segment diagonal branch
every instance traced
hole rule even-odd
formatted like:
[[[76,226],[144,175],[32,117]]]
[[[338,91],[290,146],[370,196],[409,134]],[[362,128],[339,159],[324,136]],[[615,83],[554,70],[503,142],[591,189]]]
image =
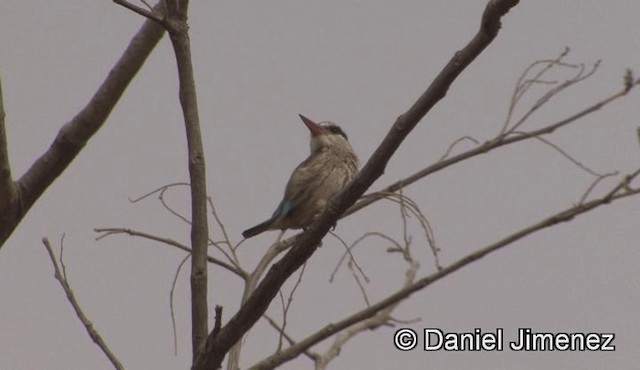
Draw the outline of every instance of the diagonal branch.
[[[42,242],[46,248],[54,268],[54,277],[58,280],[64,291],[77,316],[84,326],[92,340],[97,344],[116,369],[119,370],[125,369],[108,347],[100,335],[94,327],[92,322],[87,318],[75,297],[74,293],[69,284],[67,279],[66,272],[62,256],[62,244],[59,259],[62,269],[59,266],[50,243],[47,238],[43,238]]]
[[[569,117],[539,129],[522,133],[516,132],[509,136],[501,135],[476,147],[456,155],[437,162],[403,179],[399,180],[379,191],[365,195],[354,205],[346,211],[343,217],[350,215],[371,204],[379,200],[387,197],[389,193],[393,193],[427,176],[464,160],[487,153],[500,147],[526,140],[541,137],[539,136],[550,134],[563,127],[599,110],[603,107],[616,100],[627,95],[630,90],[626,88],[576,113]]]
[[[15,185],[19,198],[13,209],[9,210],[0,209],[3,213],[0,217],[0,246],[5,242],[35,202],[77,156],[88,141],[102,126],[132,80],[144,63],[163,35],[165,31],[153,21],[148,20],[133,38],[121,57],[86,106],[70,121],[62,126],[57,136],[47,151],[41,155],[18,181]],[[7,212],[11,213],[10,217],[6,217]]]
[[[625,76],[625,83],[623,89],[599,101],[588,106],[568,117],[536,130],[525,132],[499,133],[495,138],[480,144],[474,138],[466,137],[454,141],[443,156],[436,162],[403,179],[397,181],[387,186],[381,190],[364,195],[339,218],[344,218],[380,200],[388,198],[390,194],[395,193],[427,176],[470,158],[488,153],[501,147],[531,139],[541,139],[543,135],[549,135],[559,129],[569,125],[588,115],[598,111],[618,99],[626,96],[635,88],[640,85],[640,79],[634,80],[629,70]],[[469,140],[480,145],[461,153],[449,158],[453,147],[462,140]],[[289,249],[299,234],[297,234],[281,242],[283,250]]]
[[[518,4],[519,0],[490,0],[485,9],[479,30],[472,40],[462,49],[456,53],[424,93],[409,110],[398,118],[385,138],[355,179],[336,199],[310,228],[297,239],[292,249],[278,262],[274,265],[245,304],[215,336],[213,332],[208,338],[205,351],[200,355],[192,368],[197,370],[202,369],[214,369],[220,366],[227,352],[259,319],[264,313],[284,282],[312,255],[320,241],[343,212],[356,201],[383,172],[389,160],[405,138],[434,105],[443,98],[451,85],[464,69],[495,39],[501,26],[501,19],[510,9]]]
[[[113,0],[113,2],[126,8],[144,17],[154,21],[159,24],[164,25],[164,15],[152,8],[149,10],[146,9],[131,3],[125,0]]]
[[[640,188],[630,188],[630,182],[640,175],[640,168],[632,174],[627,176],[615,187],[608,193],[600,198],[570,207],[526,228],[518,231],[492,244],[478,250],[466,256],[433,274],[420,279],[375,304],[353,314],[338,322],[327,325],[315,333],[284,350],[265,359],[251,368],[252,370],[265,369],[272,369],[294,358],[314,345],[335,334],[358,323],[368,319],[407,298],[414,293],[423,289],[437,281],[486,256],[531,234],[564,222],[570,221],[575,217],[593,210],[599,207],[627,197],[640,195]]]

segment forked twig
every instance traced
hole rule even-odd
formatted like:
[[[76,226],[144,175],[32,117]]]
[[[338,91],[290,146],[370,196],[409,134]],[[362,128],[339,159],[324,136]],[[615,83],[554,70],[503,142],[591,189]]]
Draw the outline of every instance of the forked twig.
[[[77,301],[74,293],[68,281],[62,255],[63,248],[62,244],[63,240],[61,242],[61,249],[59,259],[62,269],[58,266],[58,262],[55,257],[52,246],[47,238],[43,238],[42,241],[48,253],[54,268],[54,277],[59,282],[63,289],[78,318],[84,326],[88,334],[93,341],[102,351],[116,369],[120,370],[124,369],[121,363],[109,348],[91,322],[84,313],[80,305]]]

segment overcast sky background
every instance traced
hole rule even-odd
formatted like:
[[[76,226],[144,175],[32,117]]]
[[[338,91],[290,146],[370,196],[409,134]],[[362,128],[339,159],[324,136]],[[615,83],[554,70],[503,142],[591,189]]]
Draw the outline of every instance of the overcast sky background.
[[[202,129],[205,143],[208,188],[232,238],[239,242],[241,231],[268,217],[279,201],[291,170],[308,155],[308,133],[296,115],[337,122],[344,128],[362,161],[366,161],[396,118],[413,103],[458,48],[463,47],[476,32],[486,1],[279,1],[191,2],[190,23]],[[56,280],[41,238],[48,236],[57,247],[64,232],[66,269],[80,304],[127,369],[187,369],[191,361],[188,270],[182,272],[175,294],[180,353],[174,357],[169,310],[169,291],[176,267],[185,254],[165,246],[118,235],[95,242],[96,227],[129,227],[188,243],[189,228],[164,211],[155,197],[134,205],[128,201],[167,183],[188,181],[185,136],[178,102],[175,62],[166,37],[147,61],[104,126],[58,180],[45,192],[0,251],[0,369],[111,369],[110,364],[84,331]],[[393,316],[406,320],[422,318],[409,328],[437,327],[445,331],[505,330],[506,341],[514,339],[518,327],[554,332],[615,332],[617,352],[600,353],[444,352],[400,352],[392,346],[393,327],[366,332],[349,342],[330,368],[538,369],[633,368],[640,360],[639,197],[598,210],[522,240],[438,282],[401,305]],[[447,95],[409,136],[372,190],[379,189],[436,161],[454,140],[468,134],[483,142],[500,130],[515,81],[533,60],[554,58],[568,45],[571,49],[567,62],[602,63],[596,75],[540,110],[526,127],[532,128],[557,121],[619,90],[626,67],[640,73],[640,4],[637,0],[524,1],[505,17],[500,35],[456,81]],[[14,177],[19,177],[50,144],[59,129],[85,105],[143,21],[140,17],[108,1],[29,2],[10,0],[0,4],[0,61],[10,156]],[[437,173],[406,189],[430,220],[440,247],[443,265],[576,203],[593,178],[544,145],[529,142],[505,148]],[[637,92],[553,136],[552,140],[594,171],[628,173],[640,166],[636,126],[640,126],[638,96]],[[356,284],[343,267],[332,284],[327,281],[344,249],[330,236],[309,262],[288,319],[290,334],[297,340],[365,306]],[[385,253],[386,243],[373,241],[356,249],[355,256],[372,281],[366,286],[374,302],[397,289],[405,275],[400,257]],[[350,242],[366,231],[381,230],[399,239],[402,235],[397,207],[381,202],[340,222],[335,232]],[[235,312],[242,288],[232,275],[210,267],[210,305],[223,304],[225,321]],[[246,339],[241,366],[248,367],[275,349],[278,336],[263,323]],[[278,233],[271,232],[246,242],[240,256],[247,267],[254,264]],[[413,249],[421,262],[420,277],[436,270],[413,219]],[[188,213],[187,189],[177,189],[166,196],[178,209]],[[282,368],[312,368],[303,356]],[[601,194],[620,178],[603,182],[596,192]],[[280,319],[278,302],[268,312]]]

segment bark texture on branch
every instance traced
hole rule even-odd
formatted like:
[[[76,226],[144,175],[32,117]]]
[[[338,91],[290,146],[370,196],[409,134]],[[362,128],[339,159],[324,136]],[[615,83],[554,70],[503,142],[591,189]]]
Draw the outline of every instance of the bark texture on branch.
[[[490,0],[484,11],[479,31],[465,47],[456,53],[427,89],[407,112],[398,117],[388,134],[352,183],[345,189],[312,226],[297,239],[291,250],[278,262],[273,266],[248,300],[220,331],[209,335],[204,353],[199,356],[192,369],[197,370],[214,369],[219,368],[227,352],[260,318],[266,310],[284,282],[314,253],[317,245],[342,213],[348,209],[369,187],[374,181],[382,175],[389,160],[405,138],[433,106],[442,99],[455,79],[492,41],[496,37],[501,26],[501,18],[513,7],[518,4],[519,0]]]
[[[7,163],[7,166],[0,166],[0,247],[4,244],[32,206],[43,193],[62,173],[76,157],[89,140],[102,126],[130,83],[164,34],[164,30],[155,22],[147,20],[131,41],[127,48],[89,102],[72,120],[62,126],[52,144],[17,181],[7,183],[5,174],[9,175],[8,162],[1,153],[6,152],[6,143],[4,139],[4,124],[0,126],[0,164]]]

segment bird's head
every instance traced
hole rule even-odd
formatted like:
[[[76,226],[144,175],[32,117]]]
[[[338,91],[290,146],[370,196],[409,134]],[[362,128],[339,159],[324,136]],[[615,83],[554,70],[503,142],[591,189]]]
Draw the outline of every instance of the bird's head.
[[[331,122],[322,122],[318,124],[304,116],[300,114],[300,117],[309,130],[311,135],[311,139],[310,144],[312,153],[325,147],[327,147],[352,151],[346,133],[337,125]]]

